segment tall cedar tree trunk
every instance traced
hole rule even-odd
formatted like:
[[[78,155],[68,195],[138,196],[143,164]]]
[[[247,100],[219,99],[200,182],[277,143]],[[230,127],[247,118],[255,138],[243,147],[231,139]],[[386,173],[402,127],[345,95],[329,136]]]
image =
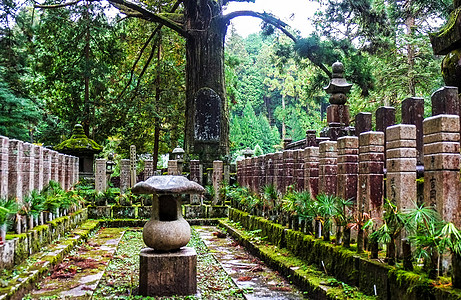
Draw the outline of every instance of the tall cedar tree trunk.
[[[211,158],[211,160],[227,155],[229,152],[228,135],[229,130],[228,113],[225,88],[224,69],[224,43],[227,25],[222,23],[222,0],[184,0],[185,12],[185,27],[187,32],[186,41],[186,111],[185,138],[185,149],[186,153],[202,153],[200,159],[204,159]],[[194,136],[195,120],[195,109],[194,96],[198,90],[205,87],[213,89],[221,98],[220,140],[214,144],[206,143],[197,141]]]
[[[153,170],[156,171],[157,169],[159,151],[160,131],[161,124],[160,119],[157,112],[154,117],[154,122],[155,126],[154,133],[154,138],[153,161]],[[161,72],[158,69],[156,80],[156,84],[155,97],[156,105],[159,105],[160,101],[160,95],[161,91],[160,86],[160,80],[161,80],[160,76]],[[157,53],[157,61],[158,63],[156,67],[160,69],[160,63],[162,56],[162,44],[161,33],[159,33],[159,39]]]
[[[415,61],[415,47],[411,43],[407,43],[407,48],[408,78],[408,91],[411,96],[416,96],[416,81],[415,77],[413,73]],[[407,36],[411,39],[413,34],[415,23],[415,18],[412,12],[411,7],[413,1],[410,0],[405,3],[406,17],[405,23]]]

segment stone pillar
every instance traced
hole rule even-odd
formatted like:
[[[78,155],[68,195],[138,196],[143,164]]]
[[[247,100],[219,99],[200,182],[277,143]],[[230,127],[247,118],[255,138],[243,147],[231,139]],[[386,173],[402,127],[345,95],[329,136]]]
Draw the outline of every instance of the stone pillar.
[[[58,162],[58,152],[54,151],[50,151],[51,157],[51,180],[56,181],[54,182],[59,182]]]
[[[401,211],[405,209],[412,208],[417,199],[416,172],[417,159],[416,142],[416,126],[400,124],[386,128],[386,157],[387,179],[386,187],[387,193],[387,198],[398,207]]]
[[[446,222],[453,222],[458,228],[461,224],[460,219],[460,151],[459,116],[453,115],[437,115],[424,120],[423,124],[424,144],[424,200],[426,204],[434,207]]]
[[[122,159],[120,162],[120,189],[122,193],[125,193],[130,187],[131,182],[130,175],[130,160],[128,159]]]
[[[26,198],[34,188],[34,165],[35,161],[34,154],[34,145],[29,143],[23,143],[23,154],[22,161],[21,165],[23,185],[22,189],[22,196]]]
[[[338,154],[336,141],[327,141],[319,143],[319,193],[330,195],[336,195],[337,173],[337,160]]]
[[[9,138],[2,136],[0,136],[0,198],[7,198],[8,196],[8,181],[9,175],[8,177],[9,171],[8,172],[9,167],[8,165],[9,163]]]
[[[266,169],[267,167],[266,174],[266,183],[269,187],[269,185],[274,185],[274,154],[272,153],[266,155]]]
[[[283,156],[283,152],[277,152],[275,153],[276,159],[275,172],[274,174],[276,181],[277,190],[281,193],[285,193],[284,178],[285,174],[283,165],[284,163]]]
[[[213,162],[213,172],[212,177],[213,187],[215,194],[212,204],[215,205],[222,205],[222,200],[220,196],[220,189],[222,184],[223,176],[223,170],[224,166],[223,161],[216,160],[214,161]]]
[[[136,166],[137,166],[136,147],[135,145],[131,145],[130,148],[130,187],[132,187],[136,184],[137,180]]]
[[[80,161],[79,157],[75,157],[74,160],[75,165],[74,166],[74,170],[75,170],[74,175],[75,179],[74,177],[74,183],[78,182],[79,180],[79,165]]]
[[[44,148],[43,151],[43,186],[44,186],[48,185],[51,179],[51,150],[46,148]]]
[[[144,181],[153,176],[153,172],[154,168],[153,164],[153,160],[145,160],[144,163]]]
[[[423,132],[422,128],[424,116],[424,99],[416,97],[411,97],[404,100],[401,107],[402,115],[402,124],[410,124],[416,126],[416,139],[417,161],[418,166],[423,164]]]
[[[283,169],[284,175],[282,181],[282,191],[285,192],[289,186],[291,186],[295,183],[294,179],[295,161],[295,151],[293,150],[287,150],[283,151]]]
[[[304,167],[305,163],[304,162],[304,149],[298,149],[300,150],[295,150],[295,158],[296,156],[295,165],[295,175],[294,173],[297,191],[303,191],[304,189]]]
[[[66,172],[65,173],[64,184],[65,182],[65,190],[70,190],[72,185],[71,180],[72,175],[71,160],[71,156],[67,155],[65,155],[64,158],[64,163]]]
[[[372,129],[372,114],[368,112],[361,112],[356,115],[355,120],[355,133],[357,137],[362,133],[364,132],[371,131]]]
[[[190,163],[190,180],[197,183],[201,185],[202,184],[203,172],[203,165],[201,165],[199,160],[191,160]],[[191,194],[190,197],[190,203],[194,205],[201,204],[201,195],[195,194]],[[240,167],[237,168],[237,172],[240,172],[238,176],[238,178],[242,179],[243,173],[243,168],[242,161],[240,161],[236,163],[238,163]],[[242,186],[242,185],[239,181],[239,185]]]
[[[15,139],[9,139],[9,149],[8,172],[8,196],[22,200],[23,196],[23,179],[21,167],[22,163],[23,151],[23,142]]]
[[[358,211],[370,214],[371,217],[375,217],[381,220],[382,214],[384,170],[384,132],[366,132],[359,135],[359,167],[358,190]]]
[[[307,130],[306,133],[306,143],[305,147],[316,147],[318,146],[316,138],[316,130]]]
[[[95,190],[98,191],[103,192],[105,191],[107,187],[106,174],[106,160],[104,159],[96,159],[95,162]]]
[[[65,188],[65,184],[64,179],[65,181],[65,175],[64,154],[60,153],[58,153],[57,162],[58,180],[58,181],[60,185],[63,189]]]
[[[304,149],[304,174],[305,172],[304,179],[304,186],[305,190],[309,192],[314,199],[318,194],[319,168],[319,147],[308,147]]]
[[[258,158],[259,162],[258,165],[259,171],[258,186],[258,190],[260,193],[267,184],[266,182],[267,170],[266,159],[266,155],[263,155]]]
[[[460,111],[460,107],[458,95],[458,88],[454,86],[444,86],[433,93],[431,97],[432,107],[432,116],[444,114],[459,115]]]
[[[34,165],[34,189],[38,191],[41,191],[43,187],[44,168],[43,163],[43,148],[39,146],[34,145],[33,147],[34,157],[35,158]]]
[[[358,156],[359,152],[358,147],[359,146],[358,137],[352,136],[340,137],[337,142],[338,149],[337,172],[337,196],[343,199],[351,199],[353,202],[353,208],[355,211],[357,204],[357,195],[358,173]]]
[[[168,163],[168,175],[180,175],[179,173],[178,162],[177,160],[169,160]]]
[[[255,194],[259,193],[259,189],[260,171],[260,165],[259,167],[260,162],[260,158],[259,156],[257,157],[253,157],[252,171],[253,178],[252,183],[252,189]]]
[[[394,107],[390,107],[382,106],[384,107],[379,107],[376,112],[376,131],[383,132],[384,134],[384,139],[385,141],[386,128],[390,126],[395,125],[395,109]],[[385,157],[385,150],[384,152],[384,159]]]

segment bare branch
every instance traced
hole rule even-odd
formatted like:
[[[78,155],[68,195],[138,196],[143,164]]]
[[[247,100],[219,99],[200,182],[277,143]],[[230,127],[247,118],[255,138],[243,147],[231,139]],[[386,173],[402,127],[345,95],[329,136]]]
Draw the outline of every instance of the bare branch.
[[[276,18],[271,15],[267,13],[262,13],[251,11],[235,11],[223,16],[223,21],[226,25],[228,23],[234,18],[242,16],[250,16],[262,19],[264,21],[274,26],[280,30],[291,39],[296,43],[298,39],[285,28],[289,27],[286,23],[277,18]]]
[[[136,4],[123,0],[109,0],[109,2],[116,7],[122,12],[128,15],[139,18],[155,22],[172,29],[181,35],[186,37],[186,32],[183,27],[179,24],[160,14],[156,14]]]
[[[51,9],[56,8],[60,8],[77,4],[84,0],[75,0],[77,1],[73,1],[65,3],[58,4],[52,5],[48,5],[34,4],[34,8]]]

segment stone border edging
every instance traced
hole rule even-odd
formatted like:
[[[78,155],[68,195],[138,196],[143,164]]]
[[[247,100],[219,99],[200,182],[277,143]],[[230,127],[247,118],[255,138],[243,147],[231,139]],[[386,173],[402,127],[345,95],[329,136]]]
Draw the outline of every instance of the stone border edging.
[[[59,264],[68,253],[77,245],[87,240],[91,233],[95,232],[99,227],[100,223],[99,221],[89,220],[84,223],[79,227],[72,231],[76,236],[69,238],[58,243],[57,250],[48,253],[42,256],[37,256],[38,261],[23,272],[24,276],[20,276],[14,280],[10,281],[8,287],[4,288],[0,288],[0,300],[21,299],[41,277],[52,269],[55,265]],[[49,249],[53,249],[50,246]],[[38,267],[37,264],[41,264]]]

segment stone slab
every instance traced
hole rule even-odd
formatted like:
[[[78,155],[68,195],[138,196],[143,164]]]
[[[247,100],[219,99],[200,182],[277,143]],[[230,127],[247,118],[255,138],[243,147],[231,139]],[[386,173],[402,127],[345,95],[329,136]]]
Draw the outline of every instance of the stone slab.
[[[359,173],[362,174],[383,174],[384,172],[384,162],[360,162],[359,165]]]
[[[373,131],[368,131],[370,132],[365,132],[360,134],[359,139],[359,145],[360,147],[373,145],[382,146],[384,145],[384,134],[383,132]]]
[[[386,142],[394,141],[399,140],[416,140],[416,125],[400,124],[398,125],[391,126],[386,128]]]
[[[387,194],[387,198],[397,205],[400,210],[414,208],[414,204],[416,203],[417,199],[416,172],[389,172],[388,170],[387,177],[386,186]]]
[[[460,155],[458,154],[449,154],[443,153],[441,154],[437,154],[425,155],[424,158],[424,164],[425,170],[459,170],[460,166]]]
[[[425,135],[423,137],[423,143],[426,144],[438,142],[459,142],[460,140],[460,135],[461,134],[457,133],[438,132],[433,134]]]
[[[460,151],[460,143],[458,142],[435,142],[437,143],[424,144],[423,148],[423,152],[426,156],[428,154],[447,153],[459,153]]]
[[[402,158],[411,158],[415,157],[416,159],[417,153],[416,148],[397,148],[395,149],[391,149],[386,151],[386,157],[387,159]]]
[[[386,149],[388,150],[398,148],[416,148],[417,146],[417,141],[415,140],[394,140],[396,141],[386,142]]]
[[[417,159],[415,158],[402,158],[398,159],[387,159],[386,162],[386,166],[387,172],[416,172]]]
[[[359,162],[372,161],[384,161],[384,153],[366,153],[362,154],[363,153],[359,154]]]
[[[425,135],[437,133],[442,132],[455,133],[459,133],[460,129],[459,116],[455,115],[439,115],[435,116],[426,118],[423,122],[423,134]]]

